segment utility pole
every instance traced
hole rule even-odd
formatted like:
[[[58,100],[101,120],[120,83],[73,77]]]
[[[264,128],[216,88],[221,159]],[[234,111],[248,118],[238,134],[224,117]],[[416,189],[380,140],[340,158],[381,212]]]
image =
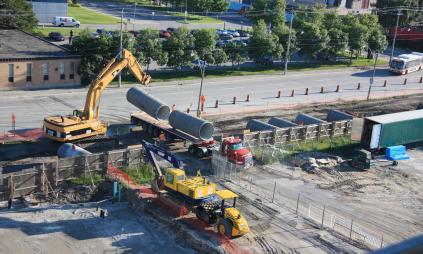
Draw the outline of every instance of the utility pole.
[[[376,69],[376,66],[378,58],[378,53],[376,50],[375,54],[375,58],[373,72],[371,80],[370,78],[370,83],[367,96],[367,101],[369,101],[370,97],[371,89],[374,82],[375,73]]]
[[[122,54],[123,44],[122,46],[123,32],[123,17],[124,9],[122,9],[121,14],[121,19],[120,36],[120,54]],[[119,72],[119,79],[118,77],[119,81],[118,86],[120,89],[121,85],[121,72]]]
[[[137,4],[135,1],[134,6],[133,21],[133,31],[135,31],[135,18],[136,12]]]
[[[187,0],[185,0],[185,11],[184,15],[185,19],[185,22],[187,22]]]
[[[395,46],[397,34],[397,31],[399,23],[399,18],[401,15],[401,9],[398,9],[396,23],[395,29],[393,42],[392,45],[392,49],[390,57],[389,62],[390,63],[393,57],[394,53]]]
[[[202,88],[203,84],[204,76],[206,65],[206,61],[200,60],[198,60],[198,66],[200,70],[201,74],[201,78],[200,89],[198,98],[197,113],[197,117],[200,117],[201,112],[200,111],[200,103],[202,92]]]
[[[294,16],[294,12],[292,12],[290,21],[289,30],[288,42],[287,49],[286,53],[285,60],[284,75],[286,75],[288,63],[288,59],[290,52],[291,37],[291,33],[292,27]]]

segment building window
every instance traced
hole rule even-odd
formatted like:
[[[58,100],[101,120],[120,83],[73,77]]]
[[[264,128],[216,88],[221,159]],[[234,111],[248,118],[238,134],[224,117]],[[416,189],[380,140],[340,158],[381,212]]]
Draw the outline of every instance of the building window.
[[[8,81],[13,83],[14,81],[14,64],[9,64],[8,67]]]
[[[70,62],[70,70],[69,79],[74,79],[75,69],[75,64],[74,62]]]
[[[27,82],[31,82],[32,80],[32,65],[31,63],[27,63],[26,70],[26,80]]]
[[[65,65],[64,63],[60,63],[59,66],[60,79],[63,80],[65,79]]]
[[[43,64],[42,67],[43,80],[45,81],[49,80],[49,64],[47,63],[45,64]]]

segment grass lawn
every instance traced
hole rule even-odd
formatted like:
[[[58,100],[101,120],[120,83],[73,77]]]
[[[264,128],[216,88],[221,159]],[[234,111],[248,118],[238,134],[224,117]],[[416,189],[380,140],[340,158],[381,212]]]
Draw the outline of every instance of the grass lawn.
[[[236,68],[233,69],[229,67],[221,69],[207,69],[205,73],[207,78],[213,78],[229,76],[239,76],[259,74],[273,74],[281,72],[283,68],[279,63],[275,66],[268,67],[260,66],[242,67],[238,69]],[[373,60],[368,61],[367,59],[359,58],[360,59],[353,60],[351,64],[345,63],[324,63],[302,64],[290,64],[287,71],[323,70],[332,69],[337,69],[349,67],[360,67],[373,66],[374,62]],[[158,82],[180,80],[190,80],[200,78],[200,72],[197,70],[186,70],[177,72],[173,71],[150,71],[149,73],[152,77],[152,82]],[[133,83],[137,81],[132,76],[123,79],[124,83]],[[379,59],[377,65],[387,65],[387,61]]]
[[[209,16],[205,16],[189,14],[188,16],[187,14],[187,22],[181,21],[181,23],[222,23],[224,22],[220,20]],[[185,17],[184,13],[176,12],[170,12],[170,15],[177,17],[181,17],[183,18]]]
[[[100,2],[122,2],[126,3],[131,4],[137,3],[137,7],[140,7],[145,8],[150,10],[164,12],[172,16],[179,17],[185,17],[184,13],[182,12],[178,12],[171,8],[162,6],[152,5],[150,1],[142,0],[95,0],[93,1]],[[220,20],[209,16],[196,15],[190,14],[187,17],[187,22],[181,21],[179,22],[188,24],[189,23],[222,23],[224,22]]]
[[[110,24],[119,23],[120,21],[118,18],[105,14],[83,7],[68,6],[68,15],[72,17],[81,22],[81,24]]]
[[[73,29],[74,36],[78,35],[78,34],[87,29],[82,29],[65,27],[38,27],[34,30],[34,34],[41,37],[47,37],[50,32],[60,32],[63,36],[68,37],[71,29],[72,31]],[[88,29],[90,32],[94,32],[96,30],[92,29]]]

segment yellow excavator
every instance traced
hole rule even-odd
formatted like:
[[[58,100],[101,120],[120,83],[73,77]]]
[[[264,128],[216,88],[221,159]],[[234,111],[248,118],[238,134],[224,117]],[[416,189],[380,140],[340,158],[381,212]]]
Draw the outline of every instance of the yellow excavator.
[[[107,130],[107,124],[99,119],[99,104],[101,93],[125,67],[128,67],[135,77],[141,84],[146,85],[150,82],[151,77],[143,72],[142,68],[130,51],[123,49],[117,56],[110,61],[100,73],[96,79],[91,82],[87,95],[84,110],[74,110],[72,115],[62,116],[59,115],[46,117],[43,124],[45,134],[51,139],[61,142],[70,142],[94,137],[104,135]]]

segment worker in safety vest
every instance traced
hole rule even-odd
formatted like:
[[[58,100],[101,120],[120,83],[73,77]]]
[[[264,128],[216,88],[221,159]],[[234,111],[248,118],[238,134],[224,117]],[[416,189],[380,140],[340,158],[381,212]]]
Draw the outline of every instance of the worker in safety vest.
[[[163,147],[165,143],[166,139],[165,135],[162,131],[159,136],[159,146],[162,146]]]

